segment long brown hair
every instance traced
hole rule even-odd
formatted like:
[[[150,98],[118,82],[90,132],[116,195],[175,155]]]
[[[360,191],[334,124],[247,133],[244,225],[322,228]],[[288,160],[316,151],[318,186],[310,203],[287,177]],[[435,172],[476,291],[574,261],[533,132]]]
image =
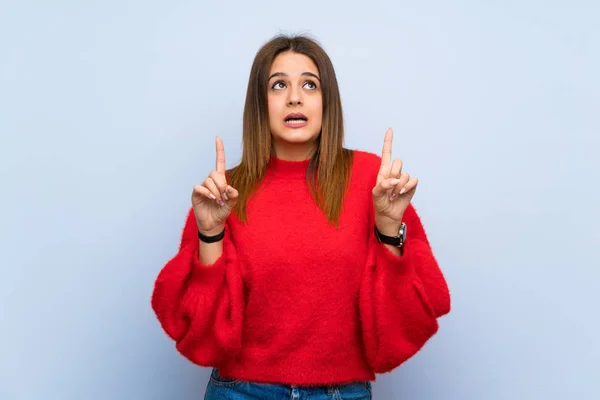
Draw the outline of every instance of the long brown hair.
[[[307,181],[311,195],[330,223],[338,225],[344,198],[350,179],[353,157],[353,151],[343,148],[344,128],[341,100],[336,76],[331,60],[317,41],[304,35],[297,36],[277,35],[259,49],[252,65],[247,90],[243,118],[243,139],[241,163],[227,172],[229,184],[239,191],[240,196],[234,211],[242,223],[247,219],[246,206],[247,202],[265,176],[267,166],[273,151],[268,113],[267,94],[268,75],[273,61],[280,53],[290,51],[308,56],[317,66],[321,80],[323,108],[322,127],[317,147],[310,160],[307,170]]]

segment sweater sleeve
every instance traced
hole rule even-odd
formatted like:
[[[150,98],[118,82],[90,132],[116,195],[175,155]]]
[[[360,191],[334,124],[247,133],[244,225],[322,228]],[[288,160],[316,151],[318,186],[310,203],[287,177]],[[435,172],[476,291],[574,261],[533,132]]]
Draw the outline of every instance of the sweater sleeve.
[[[175,340],[177,350],[192,362],[204,366],[218,366],[236,355],[240,349],[244,310],[245,306],[242,277],[235,247],[231,239],[231,232],[227,224],[223,245],[223,254],[211,265],[202,265],[198,257],[199,246],[196,223],[192,209],[190,211],[183,232],[179,251],[160,271],[154,285],[151,301],[152,307],[162,327],[171,339]]]
[[[359,302],[366,356],[375,373],[389,372],[417,353],[438,330],[437,318],[449,312],[450,308],[450,296],[446,282],[433,254],[421,222],[412,205],[404,213],[403,221],[407,224],[407,236],[402,257],[395,255],[383,244],[379,243],[372,231],[369,238],[367,261],[361,283]],[[373,209],[370,214],[369,222],[371,227],[375,224]]]

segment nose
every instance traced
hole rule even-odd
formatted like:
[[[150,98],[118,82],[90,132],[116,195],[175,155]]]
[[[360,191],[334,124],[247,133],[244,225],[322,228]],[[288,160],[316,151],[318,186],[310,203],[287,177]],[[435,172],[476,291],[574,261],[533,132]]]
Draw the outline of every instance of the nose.
[[[289,90],[288,103],[289,106],[294,106],[301,105],[302,103],[301,92],[300,90],[296,88],[291,88],[293,89]]]

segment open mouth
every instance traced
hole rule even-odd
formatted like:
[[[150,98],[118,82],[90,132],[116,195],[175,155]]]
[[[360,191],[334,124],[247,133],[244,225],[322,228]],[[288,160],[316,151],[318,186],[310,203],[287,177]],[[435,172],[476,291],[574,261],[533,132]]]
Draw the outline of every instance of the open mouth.
[[[305,115],[298,113],[294,113],[292,114],[288,114],[285,118],[284,120],[285,124],[290,125],[301,125],[306,123],[308,119]]]
[[[303,124],[307,122],[307,120],[302,118],[294,118],[290,119],[286,119],[285,122],[288,124]]]

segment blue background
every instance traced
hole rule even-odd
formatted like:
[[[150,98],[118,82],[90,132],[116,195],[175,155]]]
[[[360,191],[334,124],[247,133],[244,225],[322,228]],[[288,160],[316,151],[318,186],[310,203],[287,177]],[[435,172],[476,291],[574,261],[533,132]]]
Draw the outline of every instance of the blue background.
[[[250,66],[257,49],[275,33],[307,33],[317,38],[329,53],[338,74],[347,125],[346,146],[380,153],[386,127],[395,128],[393,156],[403,158],[406,171],[421,179],[415,201],[452,291],[453,311],[441,320],[441,330],[418,355],[390,374],[380,375],[374,386],[375,399],[598,399],[600,388],[599,304],[600,274],[599,196],[600,72],[599,3],[590,1],[435,1],[303,2],[115,1],[10,1],[0,4],[0,135],[0,399],[201,399],[210,370],[194,366],[178,354],[153,315],[149,302],[154,279],[163,265],[176,252],[193,185],[201,182],[214,166],[214,138],[218,134],[225,142],[229,168],[240,160],[243,103]]]

